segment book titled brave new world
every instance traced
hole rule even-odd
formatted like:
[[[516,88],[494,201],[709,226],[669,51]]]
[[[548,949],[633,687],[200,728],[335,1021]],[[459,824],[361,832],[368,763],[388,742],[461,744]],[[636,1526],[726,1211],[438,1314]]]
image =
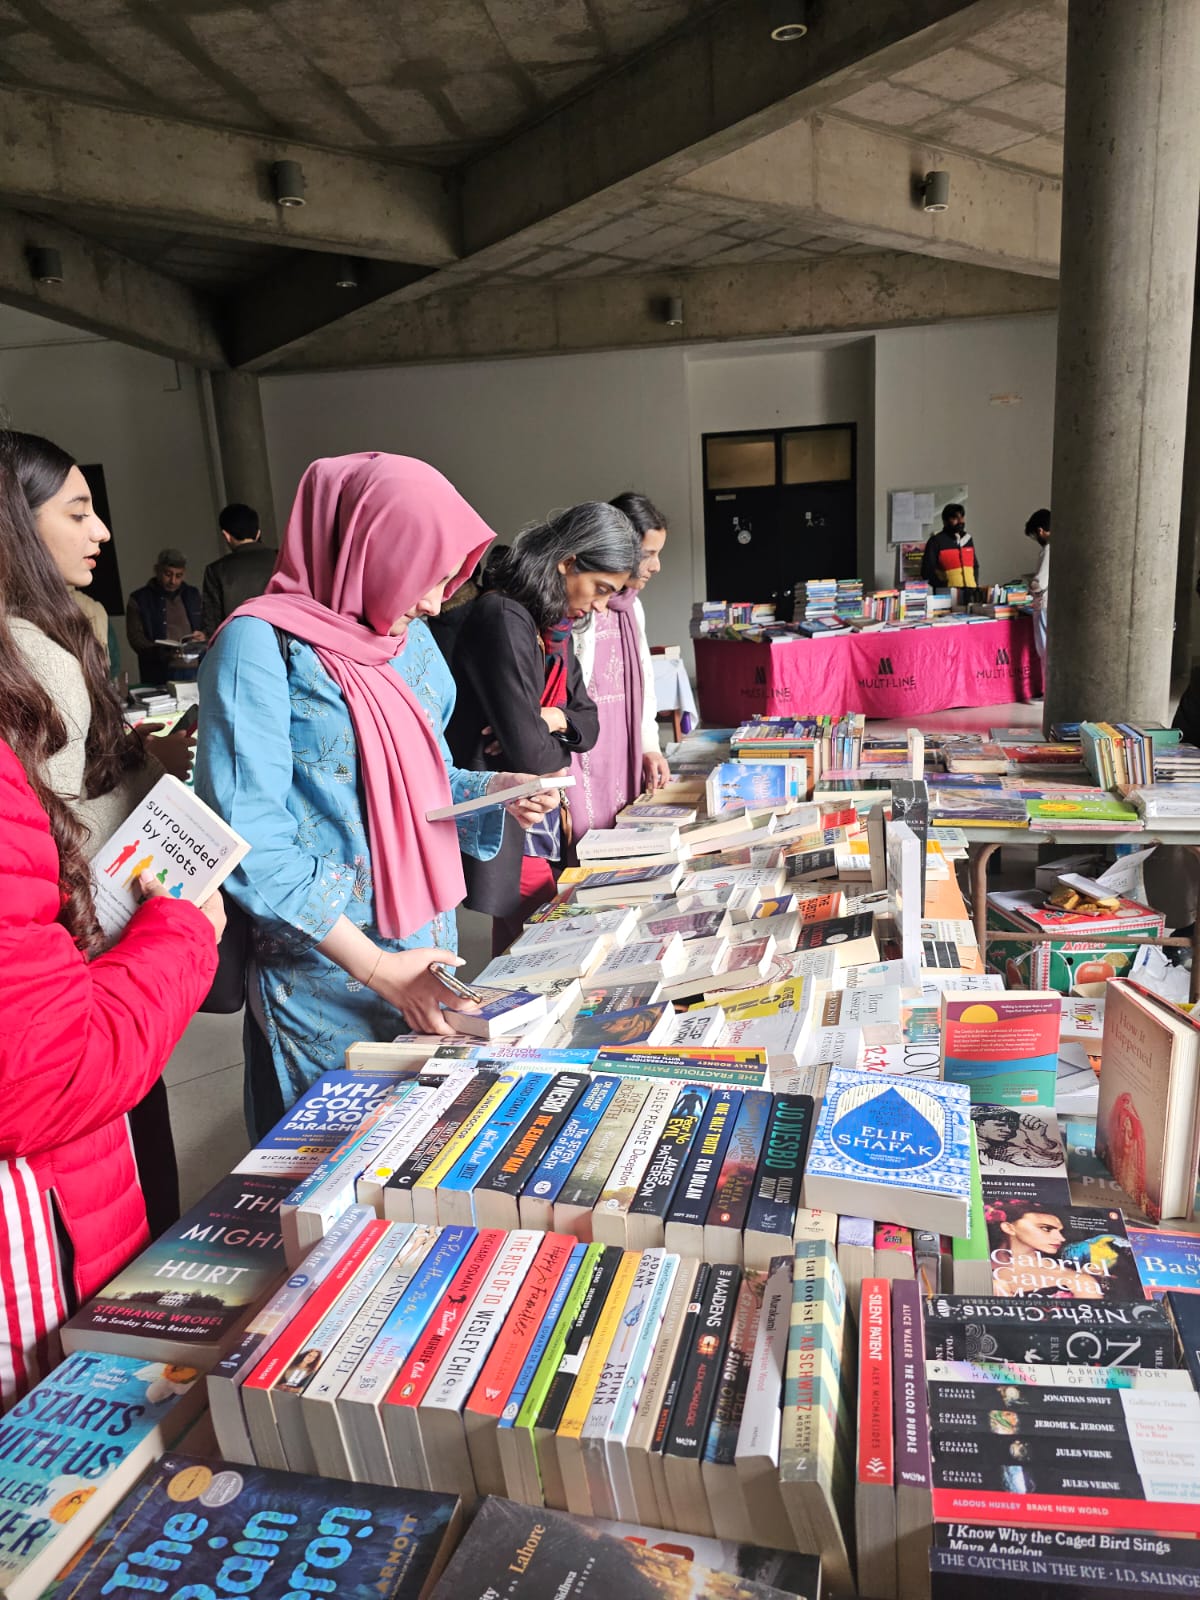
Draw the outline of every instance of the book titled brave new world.
[[[229,827],[185,785],[169,775],[162,778],[96,854],[91,863],[92,888],[98,920],[108,940],[116,939],[141,903],[137,880],[145,872],[173,897],[199,904],[211,896],[250,848],[247,842]]]

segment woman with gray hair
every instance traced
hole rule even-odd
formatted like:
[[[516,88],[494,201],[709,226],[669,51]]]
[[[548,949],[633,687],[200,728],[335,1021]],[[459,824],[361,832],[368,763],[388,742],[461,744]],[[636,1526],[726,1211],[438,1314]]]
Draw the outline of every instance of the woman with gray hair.
[[[511,769],[549,775],[566,772],[572,753],[590,750],[598,735],[597,712],[583,685],[571,642],[572,626],[592,612],[602,612],[624,586],[640,560],[639,538],[626,514],[607,503],[587,501],[524,531],[487,572],[487,591],[433,628],[457,684],[457,703],[445,735],[457,765],[477,770]],[[562,814],[551,812],[545,825],[523,836],[507,835],[499,854],[487,863],[466,858],[467,907],[493,916],[493,949],[505,950],[534,908],[554,896],[556,867],[563,855]]]

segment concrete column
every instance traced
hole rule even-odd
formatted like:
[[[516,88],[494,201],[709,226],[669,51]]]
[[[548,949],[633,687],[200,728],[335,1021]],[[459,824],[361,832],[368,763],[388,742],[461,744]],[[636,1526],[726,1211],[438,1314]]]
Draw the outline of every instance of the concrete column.
[[[251,505],[259,512],[264,538],[270,539],[274,531],[274,502],[258,379],[254,374],[233,370],[223,370],[212,373],[211,384],[219,463],[224,495],[223,504],[239,502]]]
[[[1052,492],[1054,523],[1046,722],[1078,718],[1166,721],[1169,692],[1200,174],[1200,4],[1187,0],[1069,0],[1062,242]]]
[[[1194,304],[1192,333],[1177,570],[1172,674],[1175,679],[1188,679],[1195,659],[1200,659],[1200,602],[1196,590],[1197,575],[1200,570],[1200,317]]]

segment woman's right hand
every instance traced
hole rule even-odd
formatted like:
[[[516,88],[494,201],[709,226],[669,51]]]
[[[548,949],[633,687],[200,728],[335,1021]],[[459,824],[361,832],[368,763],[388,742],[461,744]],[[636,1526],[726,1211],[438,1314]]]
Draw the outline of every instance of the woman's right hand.
[[[226,914],[222,895],[218,890],[197,907],[213,927],[215,938],[218,944],[226,927]],[[172,898],[165,885],[159,882],[147,871],[141,874],[136,882],[143,902],[160,897]]]
[[[457,1009],[474,1009],[469,1002],[457,999],[431,969],[439,963],[454,968],[463,964],[456,953],[436,948],[427,947],[398,952],[383,952],[367,986],[403,1014],[410,1030],[417,1033],[451,1035],[455,1031],[440,1010],[443,1003],[453,1004]]]

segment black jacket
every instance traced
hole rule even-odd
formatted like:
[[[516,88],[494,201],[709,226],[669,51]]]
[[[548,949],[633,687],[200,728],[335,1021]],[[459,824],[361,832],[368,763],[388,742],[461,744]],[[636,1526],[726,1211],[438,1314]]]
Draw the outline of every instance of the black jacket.
[[[276,548],[256,543],[234,547],[228,554],[206,567],[203,578],[202,627],[209,637],[226,618],[244,602],[263,593],[273,571],[278,552]]]
[[[552,735],[539,713],[545,673],[539,633],[529,612],[520,603],[493,591],[430,622],[430,626],[456,682],[457,701],[445,734],[456,766],[476,771],[497,770],[542,774],[559,771],[568,765],[572,752],[590,750],[598,740],[598,713],[584,687],[579,667],[571,650],[566,714],[568,735]],[[494,916],[510,916],[518,910],[523,834],[516,825],[507,825],[500,854],[487,863],[464,856],[468,908]],[[503,754],[489,757],[483,748],[497,739]],[[490,727],[494,732],[484,738],[482,728]]]
[[[149,583],[132,592],[127,605],[126,626],[129,643],[138,656],[140,680],[145,683],[158,684],[173,678],[195,678],[196,667],[180,668],[177,653],[154,644],[165,637],[167,595],[158,582],[152,579]],[[201,595],[195,586],[183,583],[179,591],[191,629],[195,631],[201,628]]]

